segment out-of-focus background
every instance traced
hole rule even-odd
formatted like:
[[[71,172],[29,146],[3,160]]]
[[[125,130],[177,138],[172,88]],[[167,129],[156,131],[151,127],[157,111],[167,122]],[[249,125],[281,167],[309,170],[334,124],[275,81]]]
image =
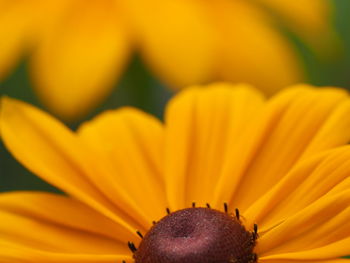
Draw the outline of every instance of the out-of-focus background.
[[[334,45],[331,49],[322,49],[314,46],[322,46],[322,42],[315,45],[308,45],[309,42],[285,27],[285,23],[278,23],[279,19],[276,14],[276,26],[285,39],[290,42],[301,63],[301,69],[304,73],[304,81],[311,84],[321,86],[327,85],[344,87],[350,90],[350,24],[349,20],[350,0],[335,0],[328,2],[332,4],[333,14],[329,23],[334,27],[335,38]],[[133,52],[119,79],[115,83],[111,92],[99,103],[85,114],[68,121],[64,120],[68,126],[74,129],[82,122],[107,109],[113,109],[125,105],[134,106],[162,118],[165,103],[176,91],[168,87],[169,85],[152,70],[138,52]],[[11,156],[0,142],[0,191],[19,190],[36,190],[59,191],[30,173],[15,160]],[[29,60],[30,54],[25,54],[11,71],[0,80],[0,94],[20,99],[49,111],[39,99],[34,90],[35,83],[30,74],[30,64]],[[220,76],[213,80],[221,81]],[[176,65],[180,69],[183,65]],[[0,38],[0,42],[5,41]],[[232,44],[232,49],[236,48]]]

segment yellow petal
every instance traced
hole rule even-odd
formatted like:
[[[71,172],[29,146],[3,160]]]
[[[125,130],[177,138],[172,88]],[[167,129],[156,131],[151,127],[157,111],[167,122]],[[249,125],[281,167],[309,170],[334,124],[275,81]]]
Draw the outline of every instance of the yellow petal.
[[[348,173],[350,166],[350,147],[346,146],[335,150],[331,150],[304,161],[299,164],[284,178],[263,196],[254,203],[245,213],[248,223],[250,226],[257,221],[262,232],[282,222],[287,218],[309,205],[324,195],[331,195],[336,194],[346,189],[350,184],[350,180]]]
[[[310,250],[304,250],[300,252],[280,254],[278,254],[270,256],[266,256],[266,259],[277,259],[298,260],[302,260],[300,261],[308,260],[312,260],[335,259],[348,254],[349,252],[350,243],[350,239],[349,237],[344,239],[326,246],[325,246]]]
[[[136,24],[135,28],[139,42],[139,46],[141,53],[152,70],[158,74],[160,78],[172,87],[182,87],[207,81],[213,78],[215,49],[215,37],[216,33],[202,11],[200,4],[196,4],[192,1],[182,0],[178,1],[166,0],[151,0],[147,1],[131,0],[127,0],[125,5],[129,8],[132,18]]]
[[[115,81],[122,71],[129,52],[128,41],[121,17],[114,2],[104,0],[98,1],[79,1],[68,3],[66,8],[53,27],[44,34],[33,57],[31,70],[34,77],[36,90],[47,107],[60,117],[67,119],[76,118],[87,112],[104,98],[112,88]]]
[[[35,174],[96,209],[103,214],[130,231],[134,233],[134,227],[138,228],[138,224],[127,215],[126,216],[125,211],[132,212],[135,210],[123,202],[124,198],[111,201],[101,189],[102,179],[108,171],[104,169],[102,164],[97,162],[98,159],[94,155],[72,132],[59,122],[37,109],[25,103],[7,98],[3,98],[1,102],[0,123],[2,137],[5,144],[11,153],[25,166]],[[118,208],[117,204],[123,209]]]
[[[56,194],[33,192],[12,192],[0,194],[0,211],[28,218],[33,220],[38,219],[41,223],[58,225],[64,228],[74,229],[77,231],[85,232],[91,235],[96,235],[112,241],[119,243],[125,243],[125,240],[134,238],[133,236],[123,228],[111,220],[105,217],[89,207],[75,199]],[[22,230],[22,228],[18,226],[18,231]],[[9,227],[16,227],[14,225]],[[0,224],[5,222],[1,221]],[[7,222],[9,225],[11,222]]]
[[[347,93],[342,90],[329,88],[319,89],[313,89],[307,86],[300,85],[286,90],[268,102],[258,118],[253,123],[237,148],[231,149],[230,158],[237,161],[227,165],[223,171],[216,192],[216,202],[230,199],[232,204],[242,210],[246,209],[289,172],[292,167],[300,160],[320,151],[333,148],[347,143],[350,138],[350,121],[348,117],[350,113],[350,103]]]
[[[60,253],[48,251],[44,251],[37,249],[32,249],[27,247],[19,246],[10,242],[7,242],[0,239],[0,261],[4,263],[22,262],[45,263],[59,263],[63,262],[68,263],[86,263],[84,262],[93,263],[113,263],[124,260],[128,263],[134,262],[131,256],[123,255],[112,255],[104,254],[100,255],[96,254],[64,253]]]
[[[113,222],[106,218],[79,202],[67,197],[59,196],[54,194],[21,192],[21,193],[0,194],[0,230],[1,234],[0,241],[1,246],[0,253],[0,258],[27,261],[26,256],[33,260],[32,255],[36,259],[35,253],[26,253],[33,250],[40,254],[53,254],[51,260],[57,260],[54,254],[66,255],[68,260],[70,256],[81,260],[79,254],[91,255],[92,258],[107,256],[117,259],[121,256],[128,257],[130,253],[125,242],[122,237],[126,238],[131,236]],[[9,253],[9,252],[18,250],[16,254]],[[44,259],[40,259],[42,263]]]
[[[220,35],[218,50],[216,51],[217,55],[217,70],[220,79],[228,81],[249,83],[261,89],[269,95],[286,86],[303,80],[303,75],[301,67],[301,63],[298,59],[296,52],[291,45],[273,25],[264,12],[248,1],[239,1],[218,0],[216,1],[205,1],[213,24]]]
[[[302,263],[300,262],[307,263],[349,263],[349,259],[339,258],[334,259],[330,260],[308,260],[304,259],[302,260],[290,259],[292,260],[277,258],[269,259],[263,258],[259,258],[259,262],[266,263]]]
[[[345,256],[349,254],[350,240],[349,236],[350,234],[349,228],[350,226],[349,222],[350,214],[349,208],[340,214],[335,215],[335,219],[331,218],[329,222],[317,225],[317,231],[311,231],[291,240],[286,242],[281,246],[266,253],[268,255],[272,255],[265,257],[287,258],[312,259],[316,258],[320,260],[326,258],[336,258],[341,256]],[[320,252],[324,252],[324,254],[321,253],[322,256],[320,257]]]
[[[163,127],[159,120],[138,110],[130,108],[126,108],[118,110],[106,112],[95,118],[94,120],[83,125],[78,131],[79,136],[96,152],[96,156],[101,157],[101,162],[106,162],[105,166],[111,166],[112,172],[104,178],[107,187],[111,193],[122,190],[123,189],[138,206],[138,209],[143,211],[149,217],[149,225],[153,220],[157,220],[165,215],[166,204],[162,171]]]
[[[168,199],[172,209],[178,209],[188,206],[195,201],[202,205],[212,200],[214,187],[225,161],[229,161],[227,153],[228,149],[236,146],[245,132],[254,115],[261,109],[263,99],[260,93],[250,87],[245,85],[215,84],[206,87],[194,87],[182,93],[170,102],[167,108],[166,117],[165,160],[164,160]]]
[[[261,236],[256,249],[257,253],[263,257],[269,258],[278,257],[286,259],[310,259],[319,260],[330,259],[345,256],[349,253],[349,248],[350,242],[349,233],[350,210],[349,206],[350,200],[350,191],[347,190],[332,196],[325,196],[291,216],[283,222]]]

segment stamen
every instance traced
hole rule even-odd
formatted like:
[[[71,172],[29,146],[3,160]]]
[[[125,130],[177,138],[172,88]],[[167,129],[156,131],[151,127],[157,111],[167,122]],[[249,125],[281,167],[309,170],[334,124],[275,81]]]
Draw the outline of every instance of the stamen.
[[[228,206],[226,202],[224,202],[224,209],[225,213],[228,213]]]
[[[211,207],[209,203],[206,203],[207,208],[209,208],[210,210]]]
[[[166,208],[166,211],[168,215],[171,213],[169,208]]]
[[[140,236],[141,240],[143,237],[142,233],[140,231],[136,231],[136,233]]]
[[[134,244],[133,242],[128,241],[128,246],[132,253],[134,253],[138,250],[137,249]]]
[[[195,208],[196,207],[196,203],[194,202],[192,202],[192,207]]]
[[[256,224],[254,224],[254,233],[256,233],[257,235],[258,229],[258,225]]]
[[[238,208],[235,209],[235,214],[238,221],[240,221],[240,213]]]
[[[251,234],[253,234],[253,238],[255,241],[258,237],[258,225],[256,224],[254,224],[254,232]]]

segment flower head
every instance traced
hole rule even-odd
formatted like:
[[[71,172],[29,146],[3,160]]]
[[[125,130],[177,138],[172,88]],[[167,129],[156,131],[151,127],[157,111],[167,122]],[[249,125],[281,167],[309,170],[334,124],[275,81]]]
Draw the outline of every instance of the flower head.
[[[304,40],[307,37],[318,43],[326,43],[325,37],[331,35],[330,22],[330,5],[324,0],[308,0],[301,4],[293,0],[278,1],[270,0],[251,1],[239,0],[196,1],[150,0],[93,0],[89,1],[77,0],[29,0],[23,1],[3,0],[1,4],[0,17],[0,79],[4,78],[24,52],[31,50],[29,69],[38,95],[53,112],[63,118],[79,117],[103,99],[110,91],[126,67],[133,51],[140,53],[148,66],[162,81],[175,88],[215,80],[242,81],[257,85],[270,94],[282,87],[299,81],[304,78],[299,59],[293,46],[274,24],[273,18],[267,10],[280,15],[290,28],[294,28]]]
[[[167,106],[164,124],[152,116],[131,108],[109,111],[84,124],[75,133],[42,111],[22,102],[3,97],[1,108],[1,135],[6,146],[19,161],[38,176],[63,190],[68,196],[35,192],[4,193],[0,195],[0,262],[134,262],[140,263],[187,262],[304,262],[333,263],[346,261],[340,257],[350,254],[349,222],[350,182],[350,148],[346,145],[350,138],[350,98],[344,90],[333,88],[315,89],[306,85],[291,86],[268,101],[252,87],[245,85],[214,84],[207,87],[193,87],[179,94]]]

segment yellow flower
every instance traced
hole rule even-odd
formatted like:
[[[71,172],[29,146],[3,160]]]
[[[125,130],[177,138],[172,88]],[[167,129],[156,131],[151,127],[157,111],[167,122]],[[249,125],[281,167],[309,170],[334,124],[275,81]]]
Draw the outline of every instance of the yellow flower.
[[[324,0],[310,0],[306,1],[286,0],[282,1],[270,0],[251,1],[243,0],[217,0],[213,1],[183,0],[127,0],[123,1],[109,0],[17,0],[0,0],[0,79],[4,78],[25,50],[34,49],[30,57],[29,69],[38,95],[53,112],[63,118],[72,118],[83,114],[103,99],[110,91],[116,81],[124,71],[131,54],[135,50],[140,53],[149,67],[164,82],[175,88],[216,80],[242,81],[257,85],[269,94],[284,86],[300,81],[303,77],[300,61],[292,45],[273,24],[273,18],[262,6],[272,9],[283,17],[287,24],[296,31],[305,39],[311,39],[319,44],[324,43],[330,32],[330,5]]]
[[[208,87],[193,87],[173,98],[166,109],[165,124],[141,111],[131,108],[109,111],[84,124],[75,133],[43,112],[25,103],[7,98],[1,100],[1,134],[8,149],[23,165],[43,179],[63,190],[68,196],[36,192],[22,192],[4,193],[0,195],[0,262],[132,262],[133,258],[126,242],[134,250],[139,247],[140,239],[136,231],[145,236],[135,256],[155,254],[174,241],[179,246],[171,247],[165,254],[175,260],[158,262],[198,262],[185,257],[198,256],[213,257],[217,260],[200,262],[251,262],[256,261],[270,263],[310,262],[324,263],[349,262],[339,258],[350,253],[350,205],[350,146],[343,146],[350,140],[350,99],[345,91],[333,88],[315,89],[306,85],[300,85],[288,88],[267,101],[256,89],[246,85],[214,84]],[[215,236],[213,232],[224,230],[216,216],[228,219],[235,227],[239,226],[250,245],[246,260],[217,261],[225,251],[210,249],[216,246],[226,248],[221,244],[236,238],[226,233],[222,236]],[[172,212],[150,230],[154,232],[165,230],[164,222],[175,222],[170,230],[178,235],[184,232],[184,224],[190,227],[210,222],[208,229],[200,229],[201,238],[192,240],[191,232],[187,238],[162,235],[160,245],[149,251],[145,243],[151,246],[149,230],[153,221],[158,221],[166,215],[166,207]],[[206,221],[193,211],[204,211],[204,217],[215,213],[213,221]],[[197,208],[209,204],[212,209],[198,208],[180,210],[191,207],[194,201]],[[234,250],[239,250],[240,244],[236,244]],[[179,214],[187,220],[179,220]]]

